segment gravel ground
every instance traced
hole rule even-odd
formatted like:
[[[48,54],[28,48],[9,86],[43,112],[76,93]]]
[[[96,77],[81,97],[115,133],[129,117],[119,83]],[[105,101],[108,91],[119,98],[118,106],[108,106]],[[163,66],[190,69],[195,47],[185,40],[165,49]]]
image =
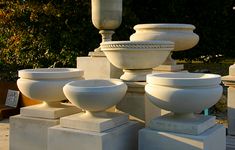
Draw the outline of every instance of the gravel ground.
[[[3,119],[5,120],[1,120],[0,123],[0,150],[9,150],[9,119]]]

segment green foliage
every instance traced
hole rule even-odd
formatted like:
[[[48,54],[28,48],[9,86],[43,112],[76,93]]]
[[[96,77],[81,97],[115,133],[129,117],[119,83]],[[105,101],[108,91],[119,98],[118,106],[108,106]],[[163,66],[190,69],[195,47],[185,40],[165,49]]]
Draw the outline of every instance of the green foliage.
[[[98,41],[92,40],[100,38],[98,34],[96,30],[92,25],[90,17],[90,2],[83,0],[63,0],[51,1],[47,0],[39,1],[35,0],[17,1],[10,1],[6,0],[1,2],[1,13],[0,30],[1,34],[0,39],[1,52],[0,59],[3,63],[8,64],[16,69],[17,68],[48,67],[52,66],[59,67],[65,66],[70,67],[75,67],[76,63],[75,62],[77,56],[87,55],[88,51],[94,49],[97,44],[98,46]],[[91,33],[97,33],[97,34],[89,34]]]
[[[91,0],[0,0],[0,67],[16,71],[22,68],[49,67],[75,67],[76,63],[76,57],[81,56],[86,56],[88,52],[99,46],[101,39],[97,29],[92,25],[91,16]],[[233,0],[158,0],[155,6],[156,0],[123,0],[123,20],[121,25],[116,31],[113,37],[114,40],[128,40],[130,35],[134,33],[133,26],[142,23],[188,23],[197,26],[195,31],[200,37],[199,44],[190,50],[181,52],[174,52],[173,58],[178,59],[182,59],[190,61],[195,60],[201,60],[205,62],[217,62],[228,57],[235,57],[235,11],[231,9],[234,5]]]

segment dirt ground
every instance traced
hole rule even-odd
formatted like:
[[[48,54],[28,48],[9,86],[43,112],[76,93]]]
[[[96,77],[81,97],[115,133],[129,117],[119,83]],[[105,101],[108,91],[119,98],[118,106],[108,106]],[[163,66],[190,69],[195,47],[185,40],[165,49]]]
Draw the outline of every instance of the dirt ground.
[[[0,123],[0,150],[9,150],[9,119],[3,119],[5,120],[1,120]]]

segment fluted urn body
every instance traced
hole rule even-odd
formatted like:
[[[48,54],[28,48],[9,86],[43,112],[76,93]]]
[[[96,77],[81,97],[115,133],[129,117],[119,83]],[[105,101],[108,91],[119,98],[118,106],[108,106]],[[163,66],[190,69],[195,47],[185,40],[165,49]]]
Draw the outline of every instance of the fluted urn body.
[[[159,107],[172,112],[176,115],[189,116],[193,113],[198,113],[205,109],[210,107],[214,105],[220,98],[222,94],[221,79],[220,75],[212,74],[188,73],[159,73],[157,74],[151,74],[147,76],[147,84],[145,88],[146,94],[148,99],[155,105]]]
[[[146,79],[146,74],[148,74],[152,72],[152,68],[153,68],[163,63],[166,59],[170,52],[174,47],[174,43],[173,42],[165,41],[111,41],[109,42],[105,42],[101,43],[101,49],[105,54],[107,58],[112,64],[118,68],[123,69],[124,73],[121,77],[122,80],[129,81],[145,81]]]
[[[36,69],[27,69],[19,70],[18,74],[20,78],[17,81],[17,85],[20,91],[26,96],[32,99],[34,99],[44,101],[45,104],[50,107],[51,106],[58,105],[61,100],[65,100],[66,98],[64,94],[63,93],[63,86],[69,82],[77,80],[83,80],[83,71],[79,69],[75,68],[40,68]]]

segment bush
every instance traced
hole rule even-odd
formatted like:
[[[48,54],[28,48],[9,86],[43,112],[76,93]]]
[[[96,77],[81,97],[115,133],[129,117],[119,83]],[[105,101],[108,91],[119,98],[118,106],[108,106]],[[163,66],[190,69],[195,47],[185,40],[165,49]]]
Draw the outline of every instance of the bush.
[[[100,38],[98,34],[90,34],[93,33],[97,33],[91,22],[90,15],[90,2],[84,0],[58,1],[26,1],[22,2],[18,1],[4,1],[1,5],[2,9],[1,14],[0,32],[3,33],[0,38],[1,52],[1,56],[0,58],[2,62],[13,66],[16,68],[47,67],[53,66],[60,67],[64,66],[75,67],[75,61],[77,56],[85,55],[97,45],[95,41],[90,39],[96,39]]]
[[[76,67],[76,57],[81,56],[85,56],[91,51],[100,45],[101,39],[97,29],[92,25],[91,16],[91,2],[87,0],[1,0],[0,5],[0,66],[4,64],[5,68],[15,71],[22,68],[51,67]],[[207,60],[204,62],[217,62],[228,57],[235,57],[235,41],[235,20],[235,11],[232,10],[233,4],[233,0],[190,0],[159,0],[154,6],[155,0],[123,0],[123,21],[121,25],[116,31],[113,37],[114,40],[128,40],[130,35],[134,33],[133,26],[140,23],[186,23],[193,24],[197,27],[195,31],[200,37],[199,44],[190,50],[181,52],[174,52],[173,58],[178,59],[184,59],[189,61],[196,60]],[[223,56],[218,58],[215,56]]]

